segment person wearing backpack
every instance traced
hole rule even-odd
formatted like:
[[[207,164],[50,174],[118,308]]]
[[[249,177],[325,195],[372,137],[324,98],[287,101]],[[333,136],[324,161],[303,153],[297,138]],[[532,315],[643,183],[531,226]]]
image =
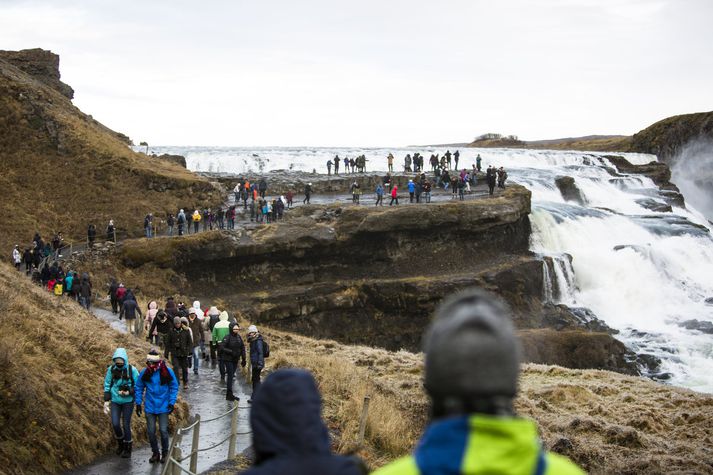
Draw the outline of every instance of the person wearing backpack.
[[[269,347],[263,339],[255,325],[249,325],[248,330],[247,339],[250,346],[251,376],[252,382],[253,395],[261,383],[260,377],[264,366],[264,358],[269,356]],[[252,400],[247,401],[251,402]]]
[[[137,368],[130,366],[127,351],[123,348],[117,348],[112,357],[113,364],[108,367],[104,382],[104,413],[111,416],[111,421],[118,447],[116,453],[123,458],[131,458],[132,445],[131,420],[133,412],[135,388],[138,375]]]

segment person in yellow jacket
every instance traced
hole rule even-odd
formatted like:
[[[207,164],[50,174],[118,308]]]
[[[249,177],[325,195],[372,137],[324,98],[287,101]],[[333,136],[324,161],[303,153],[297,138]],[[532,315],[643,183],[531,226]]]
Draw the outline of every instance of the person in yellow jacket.
[[[522,475],[579,475],[585,472],[564,457],[543,450],[535,422],[516,416],[512,405],[516,395],[520,360],[520,347],[514,332],[509,308],[495,296],[479,289],[471,289],[455,295],[442,303],[424,339],[425,363],[425,388],[431,400],[431,420],[413,454],[389,464],[375,471],[375,475],[495,474]]]
[[[194,233],[198,233],[199,231],[199,224],[202,218],[200,211],[196,209],[192,215],[192,219],[194,227]]]

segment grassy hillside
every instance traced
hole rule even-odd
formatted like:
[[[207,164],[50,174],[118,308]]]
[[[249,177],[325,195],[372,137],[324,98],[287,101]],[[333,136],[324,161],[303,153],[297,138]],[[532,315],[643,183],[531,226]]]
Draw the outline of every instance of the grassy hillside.
[[[46,238],[61,230],[66,238],[85,240],[88,223],[95,223],[101,236],[109,220],[113,218],[120,231],[127,230],[134,234],[142,232],[143,217],[149,212],[163,215],[167,210],[175,211],[179,205],[197,205],[221,202],[221,197],[206,180],[172,163],[136,153],[129,149],[126,137],[110,130],[76,108],[67,97],[41,80],[18,69],[0,56],[0,161],[2,168],[0,187],[4,192],[0,205],[0,247],[7,255],[13,243],[26,245],[37,230]]]
[[[516,404],[518,412],[537,421],[545,447],[568,456],[591,473],[713,473],[713,397],[611,372],[592,370],[571,370],[555,366],[525,365],[520,381],[521,392]],[[317,340],[268,329],[262,329],[271,343],[273,356],[269,364],[270,369],[296,366],[310,369],[317,377],[325,402],[325,417],[334,433],[339,436],[336,448],[343,453],[354,448],[363,397],[370,394],[371,400],[366,436],[368,444],[360,453],[374,467],[409,452],[422,431],[427,419],[427,398],[423,392],[421,355],[405,352],[394,352],[359,346],[345,346],[328,340]]]
[[[483,148],[516,148],[537,149],[560,150],[603,151],[617,151],[621,152],[629,150],[630,146],[631,137],[625,136],[595,136],[578,137],[535,141],[521,141],[513,142],[505,139],[497,140],[478,140],[469,144],[468,147]]]
[[[90,461],[115,446],[108,416],[103,414],[103,379],[116,347],[125,347],[129,353],[130,363],[142,369],[148,349],[147,344],[127,335],[120,334],[67,298],[59,298],[32,284],[3,262],[0,266],[0,390],[0,473],[17,474],[56,473]],[[132,423],[136,441],[145,442],[145,421],[135,416]],[[177,418],[187,417],[187,405],[177,404]]]
[[[664,119],[635,134],[632,138],[631,151],[655,154],[664,161],[669,162],[683,146],[693,139],[702,138],[713,140],[713,111],[709,112],[698,113],[675,116]]]

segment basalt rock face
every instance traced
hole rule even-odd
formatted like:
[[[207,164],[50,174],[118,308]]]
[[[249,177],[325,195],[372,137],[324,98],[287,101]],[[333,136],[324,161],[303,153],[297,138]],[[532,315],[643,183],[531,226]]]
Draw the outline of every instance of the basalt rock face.
[[[567,176],[560,176],[555,179],[555,183],[566,201],[572,201],[584,206],[586,202],[580,190],[577,186],[573,177]]]
[[[37,48],[17,51],[0,51],[0,59],[4,60],[46,85],[56,90],[69,99],[73,99],[74,91],[71,87],[60,80],[60,76],[59,63],[60,59],[58,55],[46,50]]]
[[[617,168],[618,172],[629,174],[639,174],[650,178],[659,188],[659,197],[664,200],[666,204],[672,206],[685,207],[684,198],[679,189],[676,185],[670,182],[671,176],[671,171],[669,167],[666,163],[658,162],[651,162],[647,164],[639,165],[635,165],[631,163],[622,156],[614,155],[605,155],[604,157]],[[648,209],[652,209],[652,203],[645,202],[640,204]],[[663,207],[657,207],[656,211],[669,211]]]
[[[708,112],[689,114],[670,117],[660,121],[635,134],[632,138],[630,146],[631,151],[654,154],[663,161],[670,164],[684,147],[691,141],[705,138],[713,139],[713,112]]]
[[[209,232],[178,239],[127,241],[120,250],[124,265],[136,268],[149,263],[176,270],[185,276],[188,287],[182,293],[218,297],[232,309],[239,311],[251,321],[320,338],[331,338],[347,343],[363,343],[390,349],[420,350],[421,337],[436,307],[444,297],[464,288],[479,286],[500,295],[512,308],[516,326],[522,329],[555,328],[559,330],[579,330],[582,345],[589,340],[593,330],[601,332],[606,327],[577,309],[543,307],[543,261],[528,251],[530,232],[530,192],[514,184],[492,198],[379,208],[363,206],[314,205],[292,209],[281,223],[233,231]],[[573,348],[568,338],[567,346],[540,357],[538,361],[556,354],[556,363],[565,364],[565,354]],[[608,360],[600,358],[591,367],[608,367]],[[606,333],[596,341],[613,338]],[[553,344],[562,345],[564,340],[553,339]]]
[[[170,162],[174,163],[183,167],[183,168],[187,168],[186,159],[185,157],[180,155],[166,154],[157,155],[156,158]]]

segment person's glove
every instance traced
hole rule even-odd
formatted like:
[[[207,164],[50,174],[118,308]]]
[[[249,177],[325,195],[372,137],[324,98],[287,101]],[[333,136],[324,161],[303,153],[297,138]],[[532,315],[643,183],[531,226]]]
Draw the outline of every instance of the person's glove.
[[[142,406],[138,404],[136,406],[136,412],[137,416],[141,416],[143,412]]]
[[[105,401],[103,406],[103,410],[104,414],[109,415],[111,411],[111,402],[109,401]]]
[[[174,410],[174,406],[173,404],[169,404],[167,407],[168,411],[169,414],[173,412]]]

